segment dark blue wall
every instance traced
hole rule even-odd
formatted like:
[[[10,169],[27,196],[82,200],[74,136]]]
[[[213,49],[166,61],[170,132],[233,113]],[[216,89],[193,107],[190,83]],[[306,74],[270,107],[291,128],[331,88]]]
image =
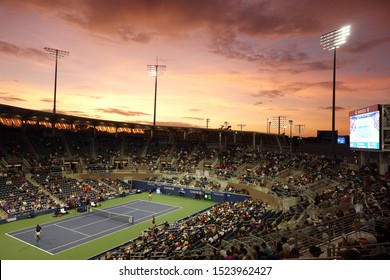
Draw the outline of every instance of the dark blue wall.
[[[204,194],[211,194],[211,199],[216,202],[238,202],[243,201],[250,198],[250,196],[238,194],[213,191],[197,188],[188,188],[180,186],[176,186],[169,184],[163,184],[154,182],[150,182],[137,180],[132,180],[133,189],[138,189],[142,191],[155,191],[157,187],[161,189],[162,194],[165,194],[177,196],[181,196],[189,198],[200,199],[204,199]]]

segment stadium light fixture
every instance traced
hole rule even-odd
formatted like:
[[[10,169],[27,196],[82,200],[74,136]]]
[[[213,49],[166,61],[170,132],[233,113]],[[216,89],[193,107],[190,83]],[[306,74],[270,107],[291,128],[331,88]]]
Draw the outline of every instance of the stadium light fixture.
[[[241,132],[243,129],[243,127],[247,126],[244,124],[238,124],[238,127],[239,125]]]
[[[271,119],[267,118],[266,129],[267,127],[267,133],[269,133],[269,126],[270,120]]]
[[[272,123],[271,119],[267,119],[268,125],[268,129],[267,133],[271,133],[271,127]]]
[[[55,72],[54,87],[54,91],[53,110],[52,129],[53,136],[55,134],[56,114],[56,106],[57,92],[56,94],[57,88],[57,70],[58,60],[64,57],[69,55],[69,52],[67,51],[57,49],[46,47],[43,49],[50,54],[55,60]]]
[[[56,112],[56,98],[57,80],[57,68],[58,60],[64,57],[69,55],[69,52],[67,51],[57,49],[46,47],[43,49],[50,54],[55,60],[55,71],[54,90],[54,98],[53,113],[55,116]]]
[[[305,129],[305,124],[296,124],[296,126],[298,133],[298,150],[300,154],[301,146],[301,133],[303,133]]]
[[[156,58],[156,64],[152,65],[147,65],[148,72],[149,76],[151,76],[155,78],[155,85],[154,104],[154,112],[153,123],[153,127],[155,127],[156,123],[156,110],[157,92],[157,85],[158,77],[162,75],[166,70],[166,65],[159,65],[158,62],[158,58]]]
[[[292,136],[292,130],[294,123],[294,121],[290,119],[288,122],[289,122],[290,128],[290,152],[292,155],[292,139],[293,141]]]
[[[336,156],[335,149],[336,142],[335,127],[335,102],[336,96],[336,49],[342,45],[346,43],[347,38],[350,34],[351,25],[349,25],[336,30],[332,31],[322,35],[320,38],[320,42],[325,50],[333,50],[333,87],[332,110],[332,146],[333,158],[337,157]]]
[[[277,116],[272,118],[272,126],[277,128],[278,130],[278,134],[280,134],[280,132],[281,128],[285,126],[286,124],[286,116]]]

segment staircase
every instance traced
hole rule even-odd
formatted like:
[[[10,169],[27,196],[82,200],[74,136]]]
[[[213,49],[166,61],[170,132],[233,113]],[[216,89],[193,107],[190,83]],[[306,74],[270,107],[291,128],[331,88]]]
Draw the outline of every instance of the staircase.
[[[60,200],[55,196],[44,188],[34,180],[32,180],[31,175],[32,174],[26,174],[26,180],[50,197],[56,204],[63,205],[64,203],[64,202]]]

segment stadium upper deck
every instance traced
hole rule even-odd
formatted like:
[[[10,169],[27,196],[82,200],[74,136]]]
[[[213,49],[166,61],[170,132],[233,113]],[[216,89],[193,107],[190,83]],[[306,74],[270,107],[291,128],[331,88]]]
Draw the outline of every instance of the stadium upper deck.
[[[240,145],[249,146],[257,150],[263,149],[280,151],[289,149],[288,139],[283,135],[265,133],[249,131],[238,131],[227,129],[209,129],[197,127],[178,127],[158,126],[154,127],[146,124],[128,123],[93,119],[45,112],[4,105],[0,105],[0,122],[2,135],[10,136],[2,140],[1,156],[7,160],[21,158],[25,156],[39,158],[43,155],[54,154],[67,158],[86,156],[93,159],[103,155],[98,153],[110,151],[108,156],[127,157],[130,150],[134,150],[142,144],[147,143],[144,153],[152,151],[156,146],[180,145],[184,146],[201,144],[218,149],[234,145]],[[11,129],[20,128],[19,132],[9,134]],[[21,142],[15,147],[15,141]],[[55,134],[53,130],[53,124],[55,124]]]

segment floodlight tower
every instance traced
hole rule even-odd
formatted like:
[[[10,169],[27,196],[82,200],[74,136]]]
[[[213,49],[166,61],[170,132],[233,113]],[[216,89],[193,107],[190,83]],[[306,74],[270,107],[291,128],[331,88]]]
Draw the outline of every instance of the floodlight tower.
[[[239,125],[241,132],[243,128],[244,127],[247,125],[243,124],[238,124],[238,127]]]
[[[210,121],[210,118],[207,118],[206,121],[206,129],[208,129]]]
[[[269,128],[269,126],[270,122],[271,122],[269,118],[267,118],[267,122],[266,125],[267,129],[267,133],[270,133]]]
[[[336,156],[335,151],[336,140],[335,131],[335,109],[336,87],[336,49],[345,43],[347,38],[350,34],[350,24],[337,30],[332,31],[322,35],[320,39],[320,42],[325,50],[333,50],[333,88],[332,111],[332,146],[333,158],[337,157]]]
[[[292,143],[293,139],[292,136],[292,130],[294,123],[294,121],[290,119],[288,122],[289,122],[290,128],[290,152],[292,155]]]
[[[53,113],[54,117],[56,113],[56,98],[57,80],[57,68],[58,60],[64,57],[69,55],[69,52],[67,51],[57,49],[46,47],[43,49],[50,54],[54,59],[55,57],[55,72],[54,91],[54,98]]]
[[[305,129],[305,124],[296,124],[296,126],[298,133],[298,150],[300,154],[301,146],[301,133],[303,133]]]
[[[277,127],[278,129],[278,134],[280,134],[280,130],[284,125],[285,127],[286,121],[286,116],[276,116],[278,117],[273,117],[272,120],[272,126]]]
[[[158,62],[158,58],[156,58],[156,64],[152,65],[147,65],[148,73],[151,76],[155,78],[155,85],[154,104],[154,110],[153,127],[155,127],[156,123],[156,110],[157,92],[157,85],[158,77],[164,73],[166,69],[166,65],[159,65]]]
[[[271,133],[271,127],[272,121],[269,119],[267,119],[268,125],[268,129],[267,133]]]

